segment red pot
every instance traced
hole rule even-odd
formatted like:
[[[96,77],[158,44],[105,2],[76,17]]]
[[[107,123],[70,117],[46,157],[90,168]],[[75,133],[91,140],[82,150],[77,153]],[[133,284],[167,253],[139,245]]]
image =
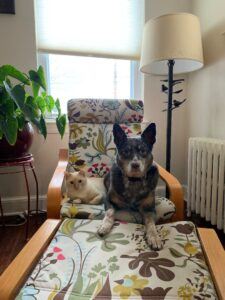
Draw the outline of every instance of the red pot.
[[[24,128],[22,131],[18,131],[17,140],[15,144],[13,146],[9,144],[5,138],[1,139],[0,142],[0,160],[10,159],[15,158],[21,157],[28,153],[29,150],[32,144],[33,140],[34,131],[32,126],[30,123],[26,123]]]

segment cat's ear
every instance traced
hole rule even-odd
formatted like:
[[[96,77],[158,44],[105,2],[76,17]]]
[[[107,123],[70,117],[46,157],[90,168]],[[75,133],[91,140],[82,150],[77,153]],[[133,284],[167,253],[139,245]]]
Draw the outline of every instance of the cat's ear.
[[[85,171],[81,169],[81,171],[80,169],[78,174],[85,177],[86,175]]]
[[[68,179],[71,175],[71,173],[66,171],[64,173],[66,179]]]

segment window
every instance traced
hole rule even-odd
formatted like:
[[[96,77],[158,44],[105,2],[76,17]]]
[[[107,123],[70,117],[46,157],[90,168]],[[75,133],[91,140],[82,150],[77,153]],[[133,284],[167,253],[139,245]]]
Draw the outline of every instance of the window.
[[[140,98],[140,90],[138,82],[140,82],[140,78],[135,78],[135,74],[138,73],[138,63],[134,61],[117,59],[101,58],[80,56],[49,54],[41,54],[39,57],[39,63],[45,66],[46,74],[47,74],[48,92],[55,98],[59,98],[60,100],[62,109],[64,113],[67,111],[67,100],[74,98],[100,98],[119,99]]]
[[[140,73],[138,70],[138,62],[140,55],[142,31],[144,23],[144,0],[106,0],[35,0],[35,9],[37,45],[39,59],[38,63],[44,66],[46,70],[49,93],[60,99],[64,112],[66,111],[66,102],[72,98],[140,98]]]

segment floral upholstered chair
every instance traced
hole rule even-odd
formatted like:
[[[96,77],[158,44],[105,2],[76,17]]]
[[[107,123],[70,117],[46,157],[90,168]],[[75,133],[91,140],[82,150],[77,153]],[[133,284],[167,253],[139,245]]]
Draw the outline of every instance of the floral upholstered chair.
[[[143,117],[143,102],[139,100],[120,100],[98,99],[77,99],[68,101],[68,115],[70,131],[69,140],[69,161],[67,169],[71,171],[77,171],[81,169],[85,169],[88,175],[92,177],[104,177],[111,167],[114,161],[116,153],[116,147],[113,140],[112,130],[114,123],[119,123],[128,136],[133,136],[140,135],[143,129],[146,124],[142,123]],[[74,204],[70,202],[66,202],[61,209],[61,217],[68,217],[83,218],[85,217],[93,219],[102,219],[104,215],[104,205],[98,205]],[[156,197],[157,220],[169,220],[175,212],[175,204],[164,197]],[[117,212],[116,219],[126,221],[133,223],[142,223],[141,215],[132,211],[124,211]]]
[[[170,193],[170,199],[158,198],[156,210],[160,220],[170,219],[168,223],[157,225],[157,229],[163,243],[163,249],[159,251],[154,251],[150,249],[145,240],[144,228],[140,216],[124,212],[117,216],[113,229],[109,234],[103,237],[98,236],[97,231],[104,213],[104,206],[77,205],[75,213],[71,213],[72,203],[66,203],[60,208],[60,202],[62,198],[62,186],[65,169],[77,170],[84,168],[90,176],[103,176],[109,171],[115,156],[115,146],[113,142],[112,131],[113,122],[120,123],[129,136],[140,134],[143,128],[143,101],[131,100],[80,99],[68,101],[68,113],[70,130],[69,151],[61,149],[59,162],[49,186],[48,195],[48,219],[42,226],[15,261],[6,271],[0,279],[0,297],[7,295],[12,296],[17,299],[67,299],[71,300],[94,299],[155,299],[181,299],[185,300],[194,299],[217,299],[222,297],[225,290],[225,284],[219,275],[221,262],[225,264],[225,253],[213,230],[207,229],[196,229],[192,222],[183,221],[183,196],[182,189],[177,179],[159,166],[160,177],[166,182]],[[19,278],[14,273],[19,264],[23,271]],[[219,263],[215,263],[214,249],[216,249]],[[13,280],[13,285],[9,281],[10,275]],[[22,288],[17,290],[20,284],[24,284]],[[86,211],[86,218],[81,218]]]

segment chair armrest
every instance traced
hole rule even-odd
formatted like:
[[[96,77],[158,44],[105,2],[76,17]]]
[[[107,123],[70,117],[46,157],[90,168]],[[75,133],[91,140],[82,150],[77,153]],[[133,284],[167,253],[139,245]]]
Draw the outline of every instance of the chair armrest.
[[[48,218],[59,219],[60,217],[60,208],[62,197],[62,186],[64,178],[64,173],[66,169],[68,162],[68,150],[66,149],[60,149],[59,154],[59,161],[52,178],[49,185],[47,195],[47,216]]]
[[[31,271],[36,264],[41,255],[52,239],[60,225],[61,220],[47,220],[38,230],[35,234],[24,247],[0,277],[0,299],[5,299],[9,300],[14,299],[17,294],[26,280]]]
[[[225,299],[225,279],[224,275],[225,257],[225,251],[223,248],[222,244],[220,242],[216,233],[213,229],[201,228],[197,228],[198,233],[202,246],[204,254],[205,257],[210,270],[211,274],[219,299]]]
[[[177,179],[174,176],[159,165],[157,164],[159,172],[160,177],[166,184],[168,188],[169,192],[169,199],[175,204],[176,208],[176,212],[172,218],[172,221],[180,221],[184,220],[184,201],[183,190],[181,185]]]

